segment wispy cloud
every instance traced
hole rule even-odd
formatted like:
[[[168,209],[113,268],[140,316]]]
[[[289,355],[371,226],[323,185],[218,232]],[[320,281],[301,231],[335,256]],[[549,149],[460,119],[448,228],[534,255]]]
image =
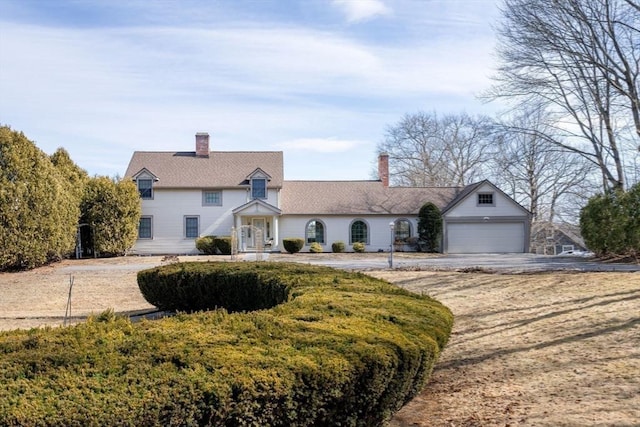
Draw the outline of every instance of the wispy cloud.
[[[332,4],[342,10],[346,16],[348,21],[353,23],[370,20],[378,16],[391,14],[393,11],[380,0],[333,0]]]

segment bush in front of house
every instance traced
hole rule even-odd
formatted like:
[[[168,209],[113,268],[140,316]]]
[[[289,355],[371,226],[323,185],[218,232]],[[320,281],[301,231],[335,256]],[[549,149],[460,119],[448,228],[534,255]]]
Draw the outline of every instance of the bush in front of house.
[[[304,239],[300,238],[286,238],[284,239],[283,240],[283,246],[286,251],[291,254],[294,254],[300,252],[300,251],[304,246]]]
[[[214,246],[218,254],[225,255],[231,255],[232,249],[232,241],[231,236],[222,236],[214,238]]]
[[[332,252],[337,253],[343,253],[345,250],[345,246],[344,242],[340,241],[337,241],[332,243]]]
[[[167,426],[198,425],[202,426],[245,425],[283,426],[340,425],[363,426],[385,425],[396,410],[422,390],[451,331],[452,315],[446,307],[426,296],[414,294],[364,274],[307,265],[280,263],[208,263],[175,263],[138,273],[141,288],[157,286],[175,292],[171,300],[179,300],[185,292],[211,293],[204,283],[227,293],[230,302],[259,300],[269,308],[248,312],[208,311],[137,323],[110,315],[92,319],[83,324],[68,328],[20,330],[0,333],[0,425],[74,425]],[[270,300],[269,289],[281,291],[282,301]]]
[[[310,246],[309,251],[312,253],[322,253],[323,251],[322,245],[321,244],[317,242],[314,242],[310,244]]]
[[[214,242],[215,236],[204,236],[196,239],[195,241],[196,249],[206,255],[215,255],[215,246]]]
[[[442,216],[439,208],[434,204],[430,202],[426,203],[420,208],[418,216],[418,225],[419,247],[421,251],[433,253],[438,251],[442,232]]]
[[[199,251],[206,255],[216,255],[220,254],[225,255],[231,255],[231,236],[204,236],[199,238],[195,240],[196,247]]]
[[[365,251],[365,244],[361,242],[356,242],[354,243],[353,243],[352,247],[355,253],[356,252],[361,253]]]

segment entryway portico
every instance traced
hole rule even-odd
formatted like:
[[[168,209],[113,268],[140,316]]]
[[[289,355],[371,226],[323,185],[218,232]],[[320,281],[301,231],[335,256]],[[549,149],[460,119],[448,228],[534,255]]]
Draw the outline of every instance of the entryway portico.
[[[237,250],[241,252],[261,250],[263,248],[270,251],[279,251],[278,243],[279,239],[278,232],[281,210],[276,207],[258,199],[256,199],[236,208],[232,211],[234,218],[234,229],[236,234]]]

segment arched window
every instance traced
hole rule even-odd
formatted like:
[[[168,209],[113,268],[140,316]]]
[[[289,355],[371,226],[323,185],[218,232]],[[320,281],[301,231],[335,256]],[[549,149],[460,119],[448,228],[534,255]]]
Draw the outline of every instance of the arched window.
[[[325,228],[323,223],[315,219],[308,222],[306,228],[306,243],[309,244],[315,242],[322,244],[326,243],[325,242]]]
[[[360,242],[368,245],[368,226],[364,221],[360,220],[356,220],[351,223],[350,230],[350,245],[356,242]]]
[[[411,224],[409,220],[402,218],[404,219],[399,219],[395,221],[394,234],[394,242],[407,242],[411,235]]]

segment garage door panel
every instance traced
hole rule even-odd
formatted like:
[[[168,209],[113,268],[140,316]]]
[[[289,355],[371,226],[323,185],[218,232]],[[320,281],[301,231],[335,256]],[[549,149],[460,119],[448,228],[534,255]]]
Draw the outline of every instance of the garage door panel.
[[[477,223],[451,223],[447,225],[448,253],[523,253],[525,237],[524,232],[524,224],[520,222],[516,223],[490,223],[481,222]]]

